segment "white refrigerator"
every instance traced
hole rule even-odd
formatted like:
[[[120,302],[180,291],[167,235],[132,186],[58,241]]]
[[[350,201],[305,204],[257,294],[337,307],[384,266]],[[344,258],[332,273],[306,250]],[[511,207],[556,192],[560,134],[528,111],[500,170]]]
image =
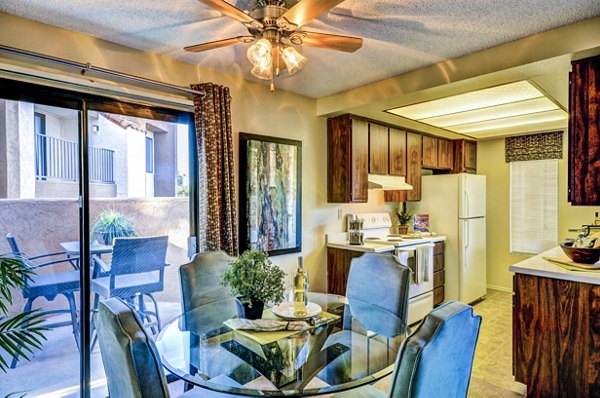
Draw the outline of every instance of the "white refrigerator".
[[[486,293],[486,176],[462,173],[460,174],[434,175],[422,176],[422,201],[409,204],[409,209],[416,214],[429,214],[430,226],[430,231],[446,236],[445,249],[445,301],[456,300],[466,303],[471,303],[483,297]]]

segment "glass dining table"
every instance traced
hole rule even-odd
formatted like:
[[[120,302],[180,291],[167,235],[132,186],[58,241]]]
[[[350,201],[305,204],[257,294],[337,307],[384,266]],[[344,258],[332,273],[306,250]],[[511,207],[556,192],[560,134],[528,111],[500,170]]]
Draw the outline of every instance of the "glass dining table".
[[[320,305],[323,312],[308,322],[308,329],[303,331],[291,331],[261,332],[231,329],[230,320],[238,317],[234,298],[216,301],[203,305],[181,315],[165,326],[157,338],[156,344],[164,366],[170,372],[190,385],[225,393],[249,396],[309,396],[347,390],[374,382],[390,374],[404,333],[390,339],[365,330],[359,320],[351,315],[348,300],[342,296],[310,292],[309,301]],[[263,314],[263,318],[277,319],[268,308]],[[373,311],[381,310],[374,307]]]

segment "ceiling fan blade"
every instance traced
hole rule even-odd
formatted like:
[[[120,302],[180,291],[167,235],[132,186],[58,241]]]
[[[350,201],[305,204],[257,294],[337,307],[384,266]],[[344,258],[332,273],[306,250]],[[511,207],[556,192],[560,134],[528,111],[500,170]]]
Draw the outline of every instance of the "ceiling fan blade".
[[[214,49],[231,45],[236,44],[249,43],[255,40],[253,36],[238,36],[236,37],[230,38],[216,41],[199,44],[190,46],[184,47],[184,50],[191,52],[200,52]]]
[[[260,22],[236,7],[223,0],[197,0],[207,6],[212,8],[219,12],[236,20],[246,25],[252,25],[258,28],[262,28],[265,26]]]
[[[304,31],[298,32],[305,35],[301,40],[303,45],[347,52],[354,52],[362,47],[363,40],[362,38],[321,33]]]
[[[286,23],[294,25],[289,29],[291,30],[308,22],[344,1],[345,0],[301,0],[288,10],[277,20],[277,24],[281,27],[285,29],[287,28]]]

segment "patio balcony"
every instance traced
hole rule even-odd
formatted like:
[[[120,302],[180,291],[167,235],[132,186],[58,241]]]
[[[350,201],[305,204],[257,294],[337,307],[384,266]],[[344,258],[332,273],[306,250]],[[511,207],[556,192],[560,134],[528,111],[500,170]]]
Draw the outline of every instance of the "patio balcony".
[[[60,138],[41,134],[35,134],[35,168],[37,181],[58,180],[75,182],[79,180],[78,155],[78,143]],[[114,184],[114,151],[104,148],[89,146],[89,180],[93,183],[97,183]]]

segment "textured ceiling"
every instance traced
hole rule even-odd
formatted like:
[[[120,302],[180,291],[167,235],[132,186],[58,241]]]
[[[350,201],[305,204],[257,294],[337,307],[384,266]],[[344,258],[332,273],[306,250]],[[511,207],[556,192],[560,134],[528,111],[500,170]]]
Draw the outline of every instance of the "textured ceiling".
[[[600,1],[595,0],[383,0],[347,0],[329,12],[305,25],[309,30],[364,37],[363,47],[353,54],[314,48],[304,48],[300,50],[309,60],[302,71],[291,77],[280,77],[276,82],[277,87],[311,97],[318,98],[360,86],[438,62],[492,47],[550,29],[600,15]],[[134,48],[161,54],[187,62],[240,75],[249,80],[260,81],[249,74],[250,65],[245,56],[247,45],[240,45],[194,54],[183,51],[184,46],[222,39],[247,33],[243,25],[219,14],[195,0],[140,0],[132,1],[110,0],[0,0],[0,11],[87,34]],[[253,1],[247,0],[230,1],[243,10],[251,8]]]

